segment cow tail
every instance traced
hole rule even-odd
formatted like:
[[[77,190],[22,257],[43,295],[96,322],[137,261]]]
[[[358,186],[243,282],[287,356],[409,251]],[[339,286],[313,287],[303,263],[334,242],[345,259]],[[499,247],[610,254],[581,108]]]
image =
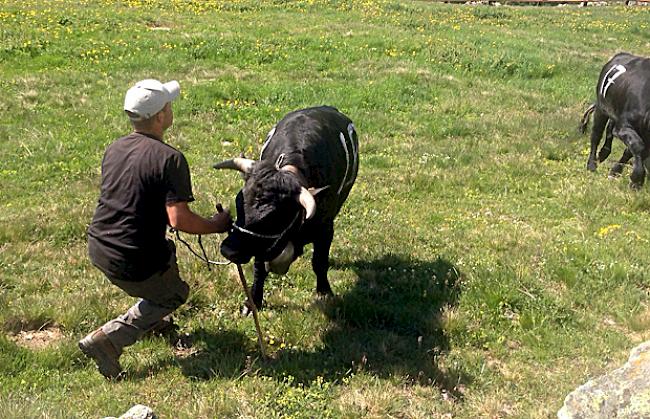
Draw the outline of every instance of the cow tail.
[[[595,109],[595,104],[591,104],[584,113],[581,122],[579,129],[582,134],[586,133],[587,126],[589,122],[590,116],[594,111]]]

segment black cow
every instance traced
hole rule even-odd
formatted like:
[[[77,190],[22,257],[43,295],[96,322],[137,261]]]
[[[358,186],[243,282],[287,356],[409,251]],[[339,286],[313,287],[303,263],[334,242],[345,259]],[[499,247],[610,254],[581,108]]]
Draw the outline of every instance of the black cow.
[[[231,231],[221,245],[221,253],[233,263],[244,264],[254,257],[254,281],[252,287],[253,303],[258,307],[262,306],[264,282],[269,272],[285,274],[292,262],[302,254],[304,245],[314,243],[312,267],[316,275],[318,295],[333,295],[327,276],[329,265],[329,253],[334,231],[334,221],[355,182],[358,170],[358,138],[352,121],[333,107],[322,106],[295,111],[288,114],[269,132],[258,161],[237,157],[214,165],[216,169],[235,169],[244,173],[245,185],[236,198],[236,220]],[[249,308],[245,303],[243,313],[247,315]]]
[[[591,147],[587,165],[589,171],[596,171],[596,152],[604,131],[607,131],[605,143],[598,154],[599,161],[605,161],[611,150],[611,143],[614,136],[620,138],[627,147],[619,161],[611,168],[610,175],[615,176],[621,173],[624,164],[633,158],[633,167],[631,175],[631,186],[636,189],[643,185],[645,178],[644,160],[649,156],[650,136],[650,59],[635,56],[628,53],[618,53],[602,69],[596,88],[597,98],[596,103],[586,111],[583,117],[582,128],[586,127],[590,113],[594,112],[594,121],[591,137]]]

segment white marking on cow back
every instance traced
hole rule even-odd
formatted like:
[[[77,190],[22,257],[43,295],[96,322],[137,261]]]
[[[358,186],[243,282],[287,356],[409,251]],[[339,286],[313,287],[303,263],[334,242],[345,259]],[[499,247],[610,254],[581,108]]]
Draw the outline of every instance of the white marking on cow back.
[[[283,163],[286,156],[285,153],[281,153],[278,157],[276,161],[275,166],[276,170],[280,170],[283,166],[282,163]]]
[[[267,135],[265,142],[264,142],[260,152],[260,159],[264,151],[268,145],[273,136],[276,130],[277,126],[277,125],[271,129]]]
[[[347,128],[348,138],[346,139],[345,133],[340,132],[339,138],[345,154],[346,160],[346,168],[345,173],[338,190],[337,195],[341,193],[343,188],[352,184],[353,184],[356,178],[356,171],[358,167],[358,148],[354,141],[355,129],[354,125],[350,123]],[[350,143],[351,153],[348,147],[347,140],[349,139]]]
[[[346,168],[343,180],[342,181],[336,194],[340,194],[345,184],[350,166],[350,158],[349,153],[346,142],[345,135],[341,131],[339,137],[345,153],[346,161]]]
[[[349,138],[352,146],[353,154],[353,158],[352,173],[356,174],[358,167],[358,148],[354,141],[355,130],[354,123],[349,123],[347,129]],[[354,183],[356,176],[353,176],[347,184]]]
[[[611,85],[613,85],[615,80],[628,70],[621,64],[618,64],[611,67],[605,75],[602,82],[600,89],[600,93],[602,97],[605,97],[607,91]]]

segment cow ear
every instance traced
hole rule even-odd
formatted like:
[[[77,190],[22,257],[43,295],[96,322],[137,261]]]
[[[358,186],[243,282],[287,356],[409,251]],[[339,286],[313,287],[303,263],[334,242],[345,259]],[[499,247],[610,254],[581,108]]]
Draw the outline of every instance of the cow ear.
[[[251,170],[255,163],[255,161],[250,159],[242,158],[237,158],[229,159],[213,165],[213,168],[218,169],[230,169],[237,170],[243,173],[248,174]]]
[[[306,214],[305,219],[309,219],[313,217],[316,211],[316,203],[312,195],[306,188],[302,187],[301,192],[298,198],[299,203],[305,208]]]

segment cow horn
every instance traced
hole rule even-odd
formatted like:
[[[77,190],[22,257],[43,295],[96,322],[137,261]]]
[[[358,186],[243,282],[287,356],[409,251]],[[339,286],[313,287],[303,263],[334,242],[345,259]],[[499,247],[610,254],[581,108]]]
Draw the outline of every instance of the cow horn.
[[[213,168],[218,169],[232,169],[237,170],[243,173],[249,173],[255,163],[255,160],[245,158],[237,157],[238,158],[229,159],[213,165]]]
[[[326,186],[318,188],[314,188],[312,187],[308,189],[311,195],[314,196],[315,196],[322,191],[327,189],[331,186],[329,185]]]
[[[306,188],[302,187],[300,195],[298,199],[299,203],[305,208],[306,212],[306,219],[312,218],[316,211],[316,203],[314,198],[310,192]]]

